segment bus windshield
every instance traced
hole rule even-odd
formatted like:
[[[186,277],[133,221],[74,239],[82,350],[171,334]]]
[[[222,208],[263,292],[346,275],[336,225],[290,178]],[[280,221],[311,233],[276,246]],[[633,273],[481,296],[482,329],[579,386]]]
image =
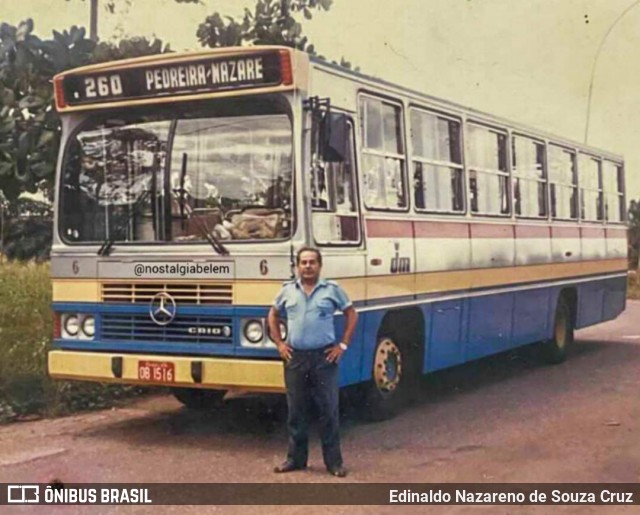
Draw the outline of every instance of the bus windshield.
[[[90,243],[108,240],[123,242],[171,242],[204,241],[207,230],[216,240],[239,241],[275,240],[289,237],[291,228],[292,132],[290,120],[285,112],[244,108],[219,112],[157,115],[122,115],[91,119],[76,133],[67,149],[62,177],[60,207],[60,234],[68,243]]]

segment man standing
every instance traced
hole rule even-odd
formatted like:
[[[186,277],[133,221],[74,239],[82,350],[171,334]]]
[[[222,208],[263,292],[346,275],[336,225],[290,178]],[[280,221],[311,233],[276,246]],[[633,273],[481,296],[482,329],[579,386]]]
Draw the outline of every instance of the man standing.
[[[285,362],[285,383],[287,391],[289,444],[286,461],[273,470],[278,474],[306,468],[308,455],[308,416],[310,399],[315,403],[318,413],[324,463],[329,473],[338,477],[345,477],[347,473],[342,460],[339,436],[339,405],[338,362],[347,349],[357,323],[357,314],[345,292],[336,282],[320,279],[322,256],[316,248],[304,247],[298,251],[296,259],[298,280],[286,282],[275,300],[268,317],[269,329],[277,345],[280,355]],[[343,338],[337,343],[334,330],[334,314],[337,309],[342,310],[346,318]],[[279,311],[286,311],[288,326],[288,342],[281,340]]]

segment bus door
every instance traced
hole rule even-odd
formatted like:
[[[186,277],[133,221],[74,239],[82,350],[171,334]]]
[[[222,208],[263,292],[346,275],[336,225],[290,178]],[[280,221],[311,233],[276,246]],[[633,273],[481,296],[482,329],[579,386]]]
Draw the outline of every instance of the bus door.
[[[321,250],[323,257],[323,277],[338,280],[356,306],[364,299],[365,291],[364,281],[365,271],[365,258],[362,223],[358,197],[354,136],[354,123],[345,115],[332,112],[324,115],[318,128],[318,138],[312,138],[312,162],[307,180],[309,191],[311,219],[311,229],[310,242]],[[357,380],[360,367],[360,352],[356,352],[357,345],[343,359],[341,366],[341,381],[343,385]],[[336,336],[340,338],[343,328],[342,317],[339,318]],[[313,144],[313,140],[317,140],[317,146]]]

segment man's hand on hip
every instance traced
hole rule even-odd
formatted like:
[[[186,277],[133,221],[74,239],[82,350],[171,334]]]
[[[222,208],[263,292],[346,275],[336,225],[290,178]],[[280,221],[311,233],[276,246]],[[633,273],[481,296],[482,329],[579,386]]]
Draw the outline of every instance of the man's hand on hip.
[[[337,363],[345,352],[341,347],[339,343],[325,350],[326,356],[326,360],[332,363],[336,362]]]
[[[277,344],[277,348],[279,353],[281,357],[285,362],[289,362],[290,361],[292,356],[293,350],[290,346],[283,342]]]

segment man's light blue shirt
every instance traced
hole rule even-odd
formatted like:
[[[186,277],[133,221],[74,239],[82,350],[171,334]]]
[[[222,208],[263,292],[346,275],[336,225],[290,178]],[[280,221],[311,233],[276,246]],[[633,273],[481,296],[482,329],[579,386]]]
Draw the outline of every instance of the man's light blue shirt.
[[[311,293],[307,297],[299,279],[286,282],[274,301],[274,307],[280,311],[286,313],[288,332],[287,341],[292,348],[302,350],[308,350],[320,348],[336,343],[334,325],[334,314],[337,309],[343,311],[352,304],[344,290],[334,281],[320,279]]]

